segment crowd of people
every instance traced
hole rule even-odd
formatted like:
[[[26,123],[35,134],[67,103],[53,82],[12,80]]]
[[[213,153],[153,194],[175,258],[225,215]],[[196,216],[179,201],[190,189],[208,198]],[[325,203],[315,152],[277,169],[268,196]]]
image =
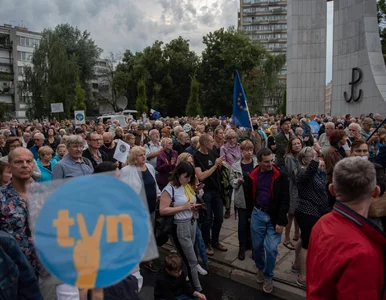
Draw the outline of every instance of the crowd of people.
[[[250,249],[257,269],[256,280],[267,294],[272,292],[275,266],[280,242],[295,253],[291,271],[299,274],[297,284],[307,289],[307,299],[345,299],[351,295],[359,295],[361,299],[379,299],[383,297],[385,286],[384,252],[386,243],[386,207],[381,198],[385,190],[386,144],[386,128],[381,127],[383,120],[379,114],[356,117],[349,115],[340,118],[326,115],[270,116],[266,115],[251,117],[251,128],[247,129],[233,125],[230,118],[165,118],[157,120],[131,120],[124,129],[117,120],[109,120],[104,124],[92,120],[77,126],[71,120],[19,123],[15,121],[0,123],[0,252],[1,264],[14,261],[13,268],[1,268],[3,273],[24,270],[17,276],[10,276],[5,299],[77,299],[88,296],[86,292],[61,282],[44,271],[36,256],[32,231],[29,225],[27,185],[33,181],[43,182],[113,171],[137,193],[146,195],[151,223],[157,232],[157,208],[159,217],[174,217],[171,237],[175,251],[166,257],[164,269],[160,270],[156,262],[150,261],[142,263],[147,270],[158,273],[154,293],[155,299],[207,299],[199,278],[208,274],[208,256],[227,251],[226,245],[221,243],[219,238],[224,219],[230,218],[233,207],[238,219],[239,260],[247,260],[246,251]],[[142,285],[142,276],[137,267],[121,284],[137,295]],[[115,160],[114,155],[119,139],[131,146],[126,163]],[[112,287],[105,290],[105,298],[116,292]],[[317,129],[309,125],[318,123]]]

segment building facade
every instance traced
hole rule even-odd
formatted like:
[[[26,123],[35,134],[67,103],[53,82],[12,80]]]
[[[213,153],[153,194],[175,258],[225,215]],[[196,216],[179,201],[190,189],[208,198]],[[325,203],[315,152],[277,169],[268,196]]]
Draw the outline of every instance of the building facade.
[[[275,55],[282,54],[286,54],[287,50],[287,0],[240,0],[240,10],[238,20],[238,28],[248,35],[255,42],[264,46],[270,54]],[[267,112],[272,113],[276,111],[279,98],[278,100],[274,95],[268,96],[264,100],[264,110]],[[287,72],[286,67],[279,73],[279,86],[283,86],[283,91],[286,84]]]
[[[26,120],[26,105],[25,101],[19,94],[18,87],[23,79],[23,70],[25,66],[32,66],[32,56],[35,48],[39,47],[41,37],[40,33],[29,31],[28,28],[5,24],[0,27],[0,102],[3,102],[11,104],[14,111],[14,116],[20,121]]]

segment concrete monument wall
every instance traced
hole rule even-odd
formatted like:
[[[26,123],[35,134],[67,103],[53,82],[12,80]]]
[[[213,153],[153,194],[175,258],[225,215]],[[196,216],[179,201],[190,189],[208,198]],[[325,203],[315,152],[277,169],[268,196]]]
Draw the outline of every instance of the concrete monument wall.
[[[326,0],[288,0],[287,9],[287,35],[288,39],[287,62],[287,114],[310,113],[324,113],[325,109],[325,83],[326,61],[326,34],[327,12],[327,4]]]
[[[386,69],[381,50],[377,19],[376,0],[334,0],[334,7],[333,81],[332,94],[332,104],[331,111],[333,115],[343,115],[349,113],[353,115],[358,116],[363,113],[365,114],[378,112],[386,117]],[[352,85],[349,84],[352,80],[357,81],[362,72],[362,78],[359,83],[353,85],[354,94],[350,102],[346,102],[343,92],[347,92],[346,99],[349,100],[352,95]],[[362,93],[361,99],[357,100],[361,89]],[[359,70],[355,70],[353,75],[353,68],[359,68]]]

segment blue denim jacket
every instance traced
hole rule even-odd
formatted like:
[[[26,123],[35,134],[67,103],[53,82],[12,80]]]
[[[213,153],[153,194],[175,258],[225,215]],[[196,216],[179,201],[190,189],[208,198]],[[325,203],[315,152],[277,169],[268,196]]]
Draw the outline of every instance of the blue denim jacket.
[[[6,232],[0,231],[0,300],[44,300],[40,292],[37,278],[31,265],[22,251],[14,238]]]

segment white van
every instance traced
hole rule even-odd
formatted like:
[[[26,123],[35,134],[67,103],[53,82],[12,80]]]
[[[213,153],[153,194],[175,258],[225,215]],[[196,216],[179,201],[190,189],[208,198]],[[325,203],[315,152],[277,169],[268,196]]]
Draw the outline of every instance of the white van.
[[[103,115],[97,118],[98,122],[99,122],[101,119],[104,124],[110,119],[111,121],[118,120],[121,127],[126,127],[128,122],[128,118],[125,116],[121,114],[111,114],[109,115]]]

